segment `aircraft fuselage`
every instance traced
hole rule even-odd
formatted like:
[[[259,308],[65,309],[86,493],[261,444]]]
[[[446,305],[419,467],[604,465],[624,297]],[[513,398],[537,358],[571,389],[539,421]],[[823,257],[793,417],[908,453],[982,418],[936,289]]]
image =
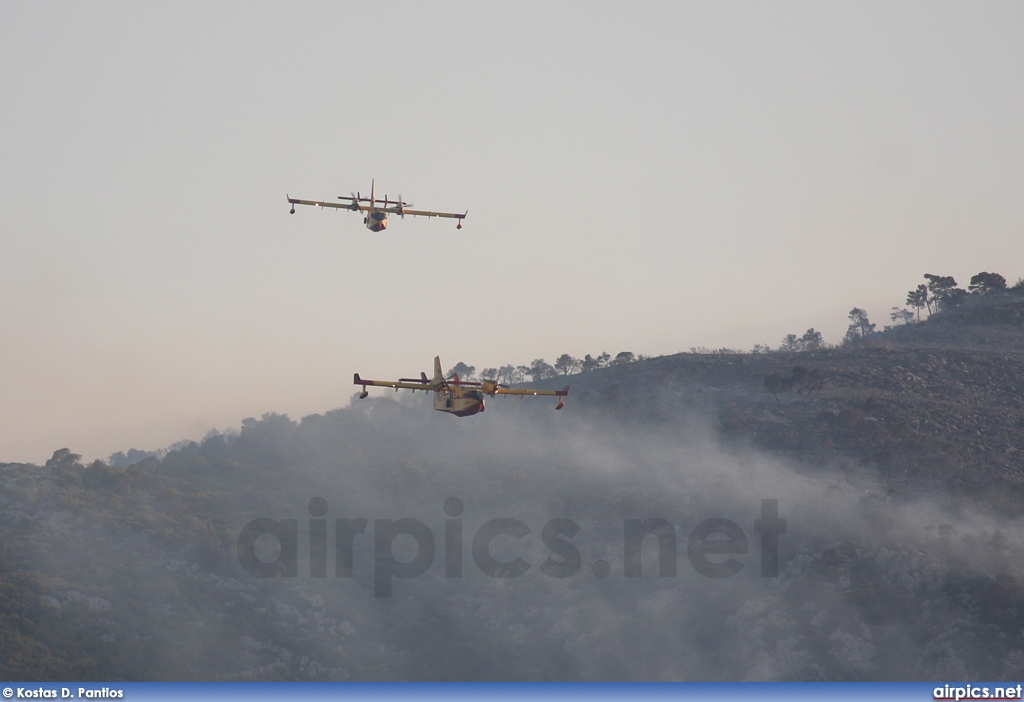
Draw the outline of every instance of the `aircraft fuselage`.
[[[450,389],[435,390],[434,397],[434,409],[461,417],[474,415],[485,410],[485,399],[480,391],[472,390],[455,392]]]
[[[387,226],[388,213],[379,211],[369,211],[364,219],[364,223],[368,229],[374,232],[379,232],[385,230]]]
[[[388,213],[384,211],[380,211],[376,210],[375,188],[375,181],[371,181],[370,208],[367,212],[367,216],[364,219],[364,223],[368,229],[374,232],[380,232],[386,229],[387,225]]]

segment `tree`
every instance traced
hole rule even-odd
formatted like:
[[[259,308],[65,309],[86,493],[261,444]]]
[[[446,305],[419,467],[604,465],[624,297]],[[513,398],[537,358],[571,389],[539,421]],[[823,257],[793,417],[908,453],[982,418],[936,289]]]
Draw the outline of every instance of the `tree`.
[[[961,306],[966,298],[969,297],[969,293],[961,288],[955,288],[950,292],[949,296],[945,298],[942,304],[944,310],[950,310],[955,309]]]
[[[785,336],[780,345],[779,350],[782,351],[794,352],[802,350],[802,344],[800,339],[794,334],[790,333]]]
[[[927,308],[929,315],[932,313],[931,304],[931,300],[928,294],[928,289],[926,285],[920,284],[915,290],[911,290],[907,295],[906,304],[917,310],[917,321],[920,322],[920,314],[921,310]]]
[[[624,351],[617,354],[610,364],[611,365],[619,365],[632,363],[636,360],[633,352]]]
[[[460,361],[451,369],[447,372],[446,377],[450,378],[454,375],[458,375],[461,380],[472,381],[475,373],[475,366],[470,366]]]
[[[804,350],[817,350],[822,348],[824,343],[822,334],[813,328],[809,328],[801,338],[802,348]]]
[[[820,371],[816,369],[811,369],[801,366],[794,366],[788,375],[773,373],[764,378],[764,386],[768,392],[772,393],[778,404],[781,404],[778,397],[778,393],[787,392],[796,389],[799,394],[810,393],[820,389],[826,380],[826,376]]]
[[[516,383],[516,377],[517,371],[515,366],[508,364],[499,368],[496,378],[499,383],[510,385]]]
[[[876,325],[870,322],[866,311],[855,307],[850,312],[848,316],[850,323],[844,339],[847,343],[853,343],[873,333]]]
[[[894,323],[895,325],[906,324],[911,324],[914,320],[914,313],[907,309],[903,309],[895,306],[891,308],[890,318]]]
[[[926,273],[924,277],[929,281],[927,286],[934,305],[934,311],[946,310],[955,308],[962,302],[967,292],[957,287],[955,279],[950,276],[940,276]]]
[[[543,359],[539,358],[533,361],[527,371],[527,374],[531,376],[533,383],[547,378],[555,377],[556,373],[555,368]]]
[[[480,376],[482,380],[498,380],[498,369],[494,368],[486,368],[482,370]]]
[[[518,383],[525,382],[526,376],[530,374],[531,368],[528,366],[520,365],[515,367],[515,378],[513,382]]]
[[[994,292],[998,292],[1007,290],[1007,284],[1005,278],[997,273],[982,272],[972,276],[968,289],[971,294],[985,295]]]
[[[766,354],[771,352],[771,347],[767,344],[755,344],[752,348],[750,352],[752,354]]]
[[[570,375],[578,372],[582,364],[580,360],[575,358],[568,354],[562,354],[556,361],[554,365],[555,370],[562,375]]]
[[[158,456],[154,451],[145,451],[133,448],[130,448],[127,453],[119,451],[108,457],[107,462],[111,465],[121,467],[127,467],[132,464],[137,463],[149,457]]]
[[[67,469],[77,467],[82,467],[80,463],[82,456],[74,453],[69,448],[62,448],[54,451],[52,457],[44,463],[46,468],[62,468]]]
[[[772,373],[764,378],[764,385],[767,391],[773,394],[776,400],[777,404],[781,405],[778,396],[778,392],[784,392],[788,389],[786,380],[779,373]],[[789,335],[795,337],[795,335]]]

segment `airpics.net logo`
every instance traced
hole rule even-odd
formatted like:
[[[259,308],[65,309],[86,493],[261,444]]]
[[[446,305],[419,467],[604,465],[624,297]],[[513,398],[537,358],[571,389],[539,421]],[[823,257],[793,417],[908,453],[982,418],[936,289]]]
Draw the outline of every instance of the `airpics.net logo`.
[[[372,520],[372,566],[375,597],[391,597],[394,578],[411,579],[426,574],[437,558],[437,537],[427,524],[419,519],[408,518]],[[299,577],[300,540],[298,519],[259,518],[247,523],[237,538],[237,556],[242,569],[255,578]],[[705,519],[692,528],[686,541],[686,559],[698,574],[711,579],[729,578],[739,573],[747,564],[736,557],[749,556],[751,549],[746,531],[733,520],[718,517]],[[623,557],[620,574],[626,578],[641,578],[644,542],[649,537],[656,539],[658,577],[677,577],[678,555],[677,528],[665,518],[624,518],[621,532]],[[484,521],[469,538],[469,550],[474,566],[486,576],[503,579],[520,577],[535,566],[521,556],[496,556],[492,544],[498,537],[510,537],[518,543],[535,532],[523,521],[506,516]],[[551,553],[537,566],[544,575],[558,580],[577,576],[583,567],[583,553],[573,540],[582,531],[579,525],[571,519],[560,517],[547,520],[539,531],[542,544]],[[757,536],[761,577],[777,578],[779,570],[779,536],[786,532],[786,520],[778,518],[778,499],[762,499],[760,517],[753,520],[753,533]],[[465,507],[462,499],[452,496],[443,503],[443,565],[445,578],[463,578],[467,530],[462,517]],[[308,559],[308,576],[316,579],[328,577],[328,502],[322,497],[313,497],[308,504],[308,542],[300,545]],[[368,538],[369,518],[334,518],[333,523],[333,557],[335,578],[352,578],[356,572],[355,544],[358,537]],[[611,562],[599,558],[590,564],[590,575],[601,580],[614,575]],[[415,542],[415,556],[401,561],[395,547],[397,540]]]
[[[933,689],[933,700],[949,700],[954,702],[980,700],[1021,700],[1022,687],[1020,683],[993,687],[973,685],[953,685],[947,684]]]

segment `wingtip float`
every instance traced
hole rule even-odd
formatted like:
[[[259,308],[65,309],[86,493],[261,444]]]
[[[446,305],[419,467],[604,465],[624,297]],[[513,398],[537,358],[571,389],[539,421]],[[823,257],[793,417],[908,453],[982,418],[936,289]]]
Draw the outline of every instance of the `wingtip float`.
[[[396,390],[403,389],[429,391],[434,392],[434,409],[461,417],[474,415],[485,410],[486,397],[502,396],[551,396],[557,398],[556,410],[562,409],[565,405],[564,398],[569,394],[569,384],[560,390],[539,390],[523,388],[510,388],[491,380],[484,380],[480,382],[469,382],[460,380],[456,374],[446,379],[442,373],[439,357],[434,358],[434,376],[430,379],[422,371],[420,379],[410,379],[404,378],[394,381],[363,380],[358,373],[354,373],[354,384],[363,387],[358,397],[362,399],[368,396],[367,388],[371,386],[392,388]]]

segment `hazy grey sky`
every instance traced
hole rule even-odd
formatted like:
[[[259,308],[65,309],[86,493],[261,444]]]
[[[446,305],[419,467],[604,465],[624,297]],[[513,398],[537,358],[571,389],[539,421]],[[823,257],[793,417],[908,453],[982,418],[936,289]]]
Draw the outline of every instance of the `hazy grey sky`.
[[[925,272],[952,275],[963,285],[979,270],[1000,271],[1011,283],[1024,274],[1024,90],[1024,3],[860,2],[478,3],[95,3],[5,2],[0,7],[0,461],[42,461],[63,445],[94,459],[128,447],[155,448],[273,410],[297,418],[347,403],[353,374],[389,378],[427,371],[433,355],[482,367],[603,351],[666,354],[698,346],[751,348],[815,326],[833,343],[844,333],[850,307],[862,306],[880,326]],[[284,194],[320,200],[368,188],[369,181],[424,208],[471,212],[461,232],[448,220],[396,219],[383,235],[366,231],[357,215],[304,208],[290,217]]]

